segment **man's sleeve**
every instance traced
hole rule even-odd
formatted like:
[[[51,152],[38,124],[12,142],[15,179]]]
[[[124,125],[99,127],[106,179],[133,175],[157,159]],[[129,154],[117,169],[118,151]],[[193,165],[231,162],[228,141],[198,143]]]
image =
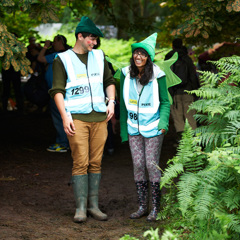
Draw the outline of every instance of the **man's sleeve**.
[[[67,76],[64,66],[60,58],[58,57],[54,59],[53,64],[53,82],[52,87],[49,91],[50,96],[53,98],[54,98],[55,94],[60,92],[61,93],[62,93],[64,97],[66,92],[65,88],[66,84]]]

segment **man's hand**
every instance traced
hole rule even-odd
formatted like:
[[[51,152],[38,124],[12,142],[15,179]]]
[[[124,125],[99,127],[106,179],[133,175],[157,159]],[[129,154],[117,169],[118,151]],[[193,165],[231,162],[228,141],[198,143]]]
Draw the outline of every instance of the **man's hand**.
[[[63,126],[65,133],[69,136],[74,136],[75,132],[75,127],[73,121],[74,120],[71,120],[68,116],[64,118],[63,121]]]
[[[44,48],[45,46],[47,50],[51,45],[51,41],[50,40],[46,40],[45,43]]]
[[[114,110],[115,106],[114,101],[109,101],[108,104],[106,114],[107,112],[107,117],[106,121],[108,121],[112,118],[114,114]]]

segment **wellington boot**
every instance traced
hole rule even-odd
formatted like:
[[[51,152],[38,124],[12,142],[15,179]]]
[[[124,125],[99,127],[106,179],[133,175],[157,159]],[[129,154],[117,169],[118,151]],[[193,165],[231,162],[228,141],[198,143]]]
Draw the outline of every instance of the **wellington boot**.
[[[88,176],[88,181],[89,193],[88,197],[89,203],[88,208],[87,210],[90,215],[97,220],[102,221],[106,221],[107,219],[107,215],[100,211],[99,207],[98,206],[98,202],[99,186],[101,175],[100,173],[94,174],[96,173],[89,173]]]
[[[159,182],[151,182],[152,198],[152,210],[148,216],[146,220],[150,222],[155,221],[156,221],[158,213],[159,213],[160,207],[160,199],[161,197],[160,186]]]
[[[74,195],[76,203],[76,210],[74,218],[74,222],[78,223],[85,222],[87,219],[86,213],[87,209],[87,205],[88,187],[88,175],[75,175],[77,176],[72,176],[72,181],[74,193]]]
[[[135,212],[130,215],[130,218],[133,219],[138,219],[142,217],[147,215],[148,207],[147,208],[148,202],[148,182],[146,181],[138,181],[140,182],[135,182],[137,190],[138,199],[139,209]]]

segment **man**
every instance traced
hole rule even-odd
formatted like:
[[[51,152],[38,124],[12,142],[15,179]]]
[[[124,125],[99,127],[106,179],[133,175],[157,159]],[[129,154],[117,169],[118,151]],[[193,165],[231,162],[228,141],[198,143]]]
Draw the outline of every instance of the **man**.
[[[52,44],[54,51],[55,52],[45,55],[47,50],[48,50],[51,45],[51,41],[47,40],[45,42],[44,46],[41,50],[38,56],[37,60],[42,63],[46,64],[45,80],[46,80],[48,86],[48,90],[52,88],[53,76],[53,72],[52,67],[55,57],[58,53],[63,52],[68,49],[67,48],[66,39],[63,35],[56,35]],[[53,99],[50,99],[50,110],[53,123],[54,126],[56,130],[56,139],[55,143],[50,145],[47,149],[47,151],[61,153],[65,152],[69,149],[69,145],[68,141],[67,136],[63,128],[63,125],[61,117],[56,105]]]
[[[184,130],[185,122],[187,118],[190,125],[194,130],[197,126],[196,121],[193,116],[194,115],[194,111],[187,112],[190,104],[194,101],[194,96],[189,94],[184,91],[187,90],[193,90],[199,88],[199,84],[197,76],[195,67],[191,58],[189,57],[185,47],[182,44],[182,40],[178,38],[173,40],[172,45],[173,50],[168,53],[165,57],[165,61],[171,58],[175,52],[178,52],[178,60],[173,65],[172,69],[175,74],[183,81],[179,84],[170,88],[169,91],[173,98],[173,103],[171,107],[171,112],[173,119],[174,124],[177,134],[177,139],[176,137],[177,144],[181,138],[181,135]]]
[[[63,122],[63,126],[69,140],[73,160],[72,179],[74,194],[77,208],[74,218],[74,222],[85,222],[87,218],[86,213],[88,212],[93,217],[98,220],[107,220],[107,215],[101,212],[98,207],[98,193],[101,174],[101,163],[104,146],[107,138],[107,123],[114,114],[115,94],[115,82],[112,75],[102,50],[98,50],[94,49],[98,37],[103,37],[103,34],[89,18],[84,16],[78,25],[75,32],[76,42],[72,49],[58,55],[53,64],[53,86],[49,93],[54,99],[61,115]],[[105,103],[104,89],[109,100],[107,107]]]

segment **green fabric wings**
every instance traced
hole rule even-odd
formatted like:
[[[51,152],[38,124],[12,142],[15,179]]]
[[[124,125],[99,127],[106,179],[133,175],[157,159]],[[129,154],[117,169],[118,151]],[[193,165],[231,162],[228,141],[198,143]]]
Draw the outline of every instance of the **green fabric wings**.
[[[164,61],[163,60],[161,61],[154,62],[161,70],[165,72],[166,76],[167,89],[168,88],[169,88],[176,85],[181,83],[181,79],[175,74],[173,73],[171,69],[171,65],[172,65],[177,61],[178,57],[178,53],[176,51],[173,56],[168,60]],[[127,66],[130,64],[128,63],[124,63],[118,62],[115,60],[106,56],[106,60],[114,65],[117,69],[116,74],[115,72],[114,78],[119,79],[120,79],[121,71],[122,68]],[[172,104],[172,99],[170,94],[168,92],[169,99],[171,104]]]
[[[168,88],[169,88],[176,85],[181,83],[182,82],[180,78],[175,74],[174,73],[171,69],[171,65],[172,65],[177,61],[178,57],[178,53],[176,51],[174,54],[169,60],[161,61],[154,62],[160,69],[164,71],[166,75],[167,87]]]

